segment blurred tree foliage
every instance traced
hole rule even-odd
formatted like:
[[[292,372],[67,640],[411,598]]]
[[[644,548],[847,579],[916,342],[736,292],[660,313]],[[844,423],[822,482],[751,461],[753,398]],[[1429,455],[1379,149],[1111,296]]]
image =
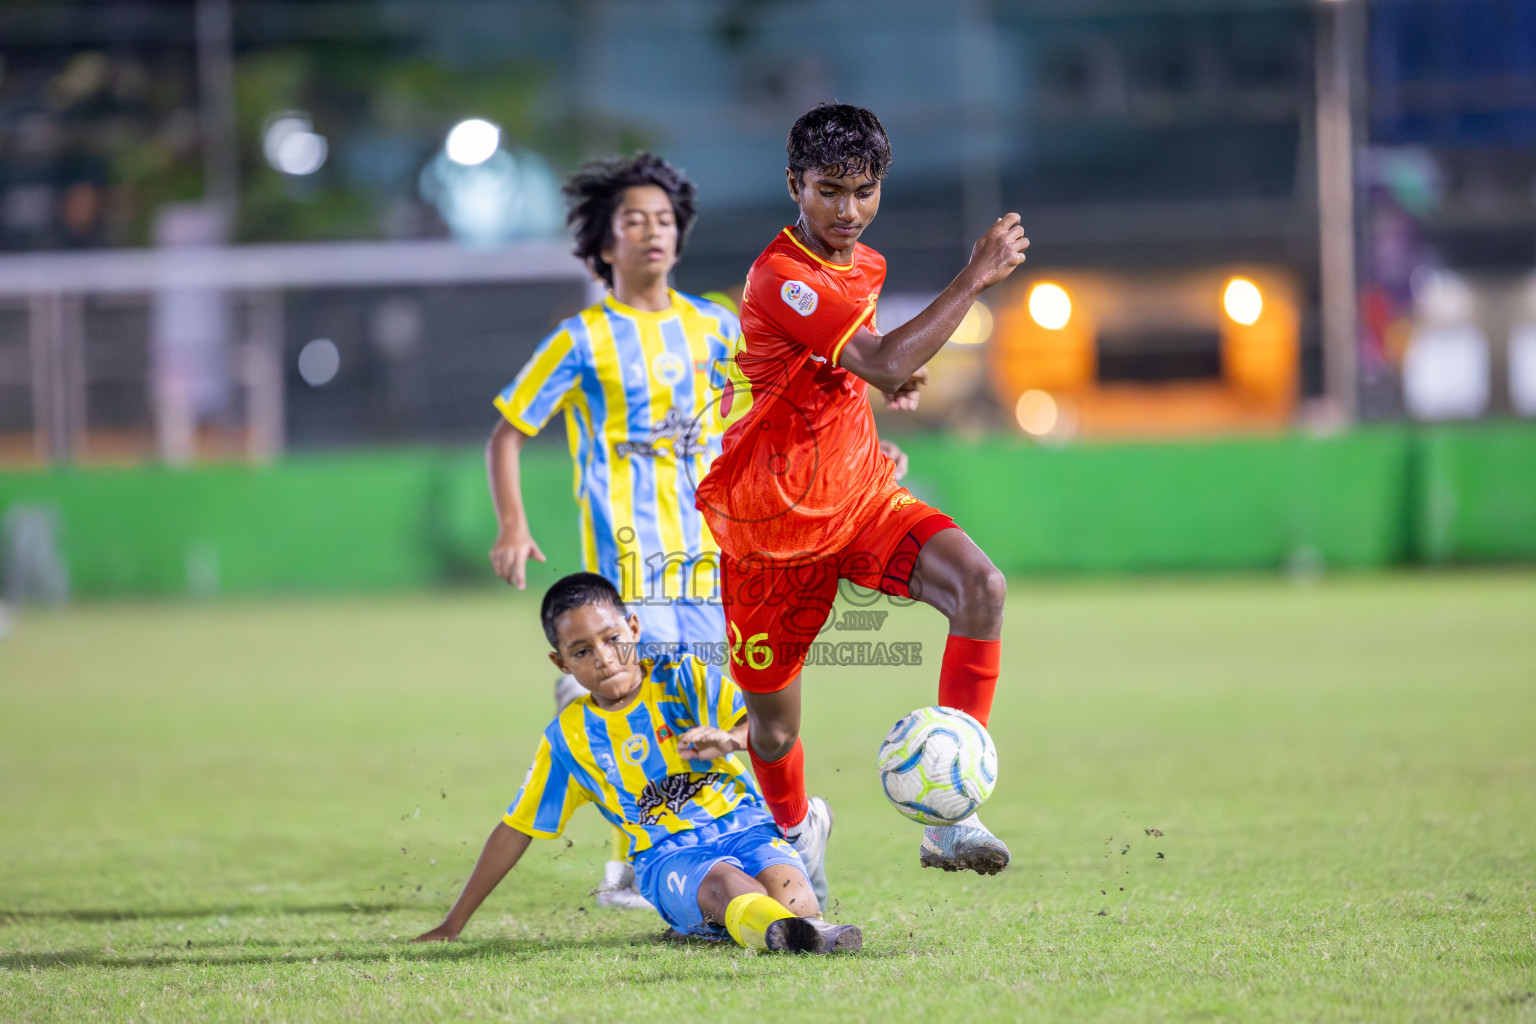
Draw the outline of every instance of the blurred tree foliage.
[[[458,68],[361,44],[330,43],[263,49],[240,55],[235,71],[236,120],[240,173],[240,208],[234,236],[238,242],[441,235],[445,230],[433,209],[418,197],[418,175],[453,125],[465,117],[482,117],[502,127],[504,144],[539,151],[557,167],[572,167],[598,135],[626,151],[646,144],[641,134],[612,124],[595,133],[591,122],[549,100],[547,68],[531,62],[506,62],[493,67]],[[202,194],[202,161],[189,82],[178,88],[166,78],[153,129],[140,132],[116,149],[110,166],[113,184],[131,192],[133,213],[122,242],[148,242],[155,212],[164,203],[199,199]],[[274,117],[290,110],[305,112],[328,143],[329,155],[322,169],[304,178],[282,174],[268,165],[262,150],[263,133]]]

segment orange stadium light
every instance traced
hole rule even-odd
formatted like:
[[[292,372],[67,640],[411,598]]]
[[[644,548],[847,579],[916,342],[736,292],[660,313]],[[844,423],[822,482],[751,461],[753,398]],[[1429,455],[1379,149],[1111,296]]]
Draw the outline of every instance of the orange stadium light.
[[[1229,279],[1222,294],[1222,307],[1227,316],[1221,328],[1223,376],[1235,393],[1250,402],[1278,413],[1289,408],[1295,401],[1299,360],[1299,315],[1290,289],[1280,280],[1266,281],[1262,290],[1256,281],[1244,276],[1235,276]]]
[[[1285,267],[1238,266],[1143,271],[1068,271],[1047,279],[1004,284],[992,301],[997,326],[987,350],[987,384],[1023,433],[1042,439],[1062,440],[1074,436],[1133,436],[1192,434],[1276,429],[1288,421],[1296,402],[1300,335],[1295,282]]]
[[[1072,301],[1065,289],[1053,282],[1044,282],[1034,286],[1030,291],[1028,299],[1028,306],[1030,314],[1035,323],[1048,330],[1060,330],[1069,323],[1072,313]]]
[[[988,352],[991,368],[989,379],[1004,408],[1013,408],[1023,393],[1033,390],[1051,394],[1073,393],[1093,385],[1096,363],[1093,344],[1096,328],[1090,305],[1074,305],[1073,295],[1059,282],[1047,281],[1006,289],[992,302],[997,324]]]
[[[1256,284],[1244,277],[1233,277],[1227,284],[1223,294],[1223,305],[1227,316],[1237,323],[1247,326],[1253,325],[1259,318],[1263,310],[1263,296]]]
[[[1060,410],[1056,401],[1048,392],[1036,389],[1024,391],[1015,404],[1015,419],[1021,429],[1032,436],[1043,437],[1051,434],[1057,426],[1060,416]]]
[[[990,338],[993,332],[994,318],[990,308],[979,300],[971,306],[949,340],[954,345],[975,345],[982,344]]]

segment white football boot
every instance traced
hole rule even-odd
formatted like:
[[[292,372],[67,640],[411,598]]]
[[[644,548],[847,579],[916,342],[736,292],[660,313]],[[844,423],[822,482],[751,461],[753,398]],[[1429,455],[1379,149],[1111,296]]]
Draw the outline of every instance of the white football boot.
[[[766,949],[771,952],[802,952],[822,955],[858,952],[862,947],[862,932],[858,925],[834,925],[818,918],[788,918],[772,922],[765,933]]]
[[[833,815],[826,801],[819,797],[809,797],[806,816],[799,825],[785,831],[785,838],[792,844],[805,866],[807,875],[822,912],[826,912],[828,888],[825,866],[825,854],[833,823]]]
[[[937,867],[947,871],[972,871],[984,875],[995,874],[1007,867],[1010,860],[1010,853],[1006,845],[983,825],[975,813],[957,823],[947,826],[926,826],[920,848],[920,861],[922,868]]]
[[[610,860],[605,863],[603,885],[594,893],[596,904],[606,908],[649,910],[654,909],[637,888],[633,866],[628,861]]]

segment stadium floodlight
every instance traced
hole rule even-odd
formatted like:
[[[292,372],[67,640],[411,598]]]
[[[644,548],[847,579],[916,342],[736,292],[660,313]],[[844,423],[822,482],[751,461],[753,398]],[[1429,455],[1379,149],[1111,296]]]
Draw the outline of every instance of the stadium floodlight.
[[[1518,416],[1536,417],[1536,323],[1527,322],[1516,326],[1510,335],[1508,347],[1508,374],[1511,406]]]
[[[1404,403],[1409,413],[1419,420],[1435,421],[1478,418],[1486,413],[1491,395],[1491,348],[1488,337],[1474,324],[1448,325],[1426,324],[1415,329],[1409,341],[1402,368],[1402,382]]]
[[[983,303],[978,301],[971,306],[949,340],[954,345],[974,345],[983,343],[989,339],[993,330],[994,319],[991,310]]]
[[[484,119],[472,118],[461,122],[452,128],[445,141],[445,153],[451,161],[464,166],[476,166],[491,158],[498,150],[500,142],[500,128]]]
[[[1463,277],[1450,271],[1420,265],[1410,275],[1410,288],[1415,304],[1416,319],[1440,325],[1457,325],[1469,323],[1476,318],[1477,304],[1476,295]]]
[[[328,157],[328,143],[325,137],[315,132],[308,114],[297,112],[287,112],[272,119],[263,134],[263,153],[270,166],[282,173],[297,176],[306,176],[320,170]]]
[[[1060,330],[1069,322],[1072,311],[1072,305],[1070,297],[1063,287],[1056,284],[1047,282],[1035,285],[1029,293],[1028,306],[1031,316],[1038,325],[1049,330]]]
[[[1226,314],[1234,321],[1245,326],[1250,326],[1258,321],[1263,309],[1263,296],[1258,287],[1250,280],[1240,277],[1234,277],[1227,283],[1223,296],[1223,303]]]
[[[298,357],[298,368],[301,378],[312,387],[321,387],[330,382],[338,373],[340,361],[339,350],[332,340],[325,338],[316,338],[303,345]]]
[[[1048,392],[1036,389],[1024,391],[1017,401],[1014,409],[1016,421],[1022,430],[1035,437],[1043,437],[1050,434],[1055,428],[1059,419],[1060,411],[1056,401]]]
[[[290,175],[306,176],[319,170],[325,162],[328,154],[328,143],[324,137],[314,132],[306,131],[291,134],[276,147],[277,169]]]

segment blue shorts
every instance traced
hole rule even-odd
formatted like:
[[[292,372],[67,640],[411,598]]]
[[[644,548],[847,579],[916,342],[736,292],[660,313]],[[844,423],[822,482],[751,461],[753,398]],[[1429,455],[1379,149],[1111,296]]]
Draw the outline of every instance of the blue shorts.
[[[767,811],[758,807],[740,809],[708,825],[676,834],[634,858],[637,887],[673,929],[688,935],[724,935],[724,928],[705,921],[698,903],[698,889],[708,872],[718,863],[728,863],[754,877],[770,866],[785,865],[806,872],[798,853],[782,837]]]

